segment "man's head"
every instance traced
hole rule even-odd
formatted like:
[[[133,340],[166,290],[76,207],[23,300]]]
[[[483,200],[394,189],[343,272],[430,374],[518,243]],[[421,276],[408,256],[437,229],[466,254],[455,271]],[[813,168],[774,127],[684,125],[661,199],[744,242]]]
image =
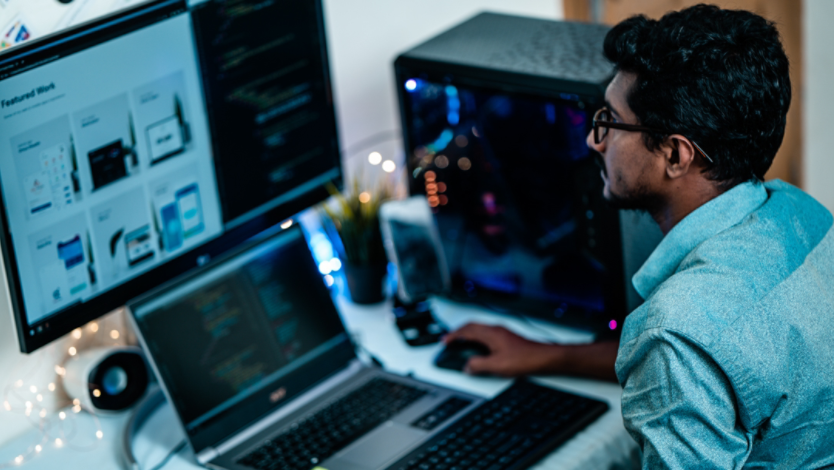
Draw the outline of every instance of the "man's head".
[[[612,120],[618,123],[638,125],[655,131],[639,132],[611,128],[599,144],[591,133],[588,138],[588,145],[602,154],[605,163],[606,197],[622,207],[655,210],[668,203],[668,198],[694,187],[713,187],[720,192],[745,181],[763,179],[782,141],[791,95],[788,60],[784,52],[775,26],[758,15],[743,11],[722,10],[713,6],[699,5],[652,20],[639,15],[616,25],[605,38],[604,53],[616,66],[617,74],[605,93]]]

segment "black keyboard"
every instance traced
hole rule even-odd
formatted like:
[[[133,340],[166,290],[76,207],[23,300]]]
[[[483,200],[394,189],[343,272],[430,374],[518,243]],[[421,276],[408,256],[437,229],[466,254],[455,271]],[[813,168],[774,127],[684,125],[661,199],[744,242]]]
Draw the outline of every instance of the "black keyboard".
[[[269,440],[262,446],[238,460],[238,464],[262,470],[287,469],[309,470],[324,460],[427,394],[424,390],[377,377],[323,409],[299,422],[292,425],[289,430]]]
[[[456,470],[460,469],[499,470],[519,470],[529,467],[604,413],[609,408],[606,403],[537,385],[525,380],[517,380],[513,385],[498,396],[476,408],[420,447],[388,468],[395,470]]]

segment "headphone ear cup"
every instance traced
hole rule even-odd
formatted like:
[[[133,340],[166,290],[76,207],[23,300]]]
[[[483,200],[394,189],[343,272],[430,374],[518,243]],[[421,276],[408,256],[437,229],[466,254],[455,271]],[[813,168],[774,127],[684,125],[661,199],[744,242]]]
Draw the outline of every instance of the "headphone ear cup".
[[[65,364],[64,387],[71,398],[80,400],[83,406],[101,411],[118,411],[129,407],[142,397],[148,387],[149,375],[144,356],[140,348],[132,347],[115,347],[113,348],[99,348],[83,351]]]

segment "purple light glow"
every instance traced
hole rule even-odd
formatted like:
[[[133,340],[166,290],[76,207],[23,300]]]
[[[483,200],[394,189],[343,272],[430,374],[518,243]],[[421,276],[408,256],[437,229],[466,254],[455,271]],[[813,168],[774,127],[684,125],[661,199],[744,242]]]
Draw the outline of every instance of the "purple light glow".
[[[615,330],[617,327],[617,321],[612,319],[609,323],[608,325],[611,330]]]

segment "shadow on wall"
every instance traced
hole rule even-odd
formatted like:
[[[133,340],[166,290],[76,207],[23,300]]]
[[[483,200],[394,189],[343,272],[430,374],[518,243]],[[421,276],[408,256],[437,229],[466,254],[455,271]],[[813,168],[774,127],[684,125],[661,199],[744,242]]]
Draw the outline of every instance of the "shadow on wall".
[[[626,300],[629,313],[641,305],[643,300],[634,288],[632,278],[663,238],[660,228],[648,213],[635,211],[620,211],[620,226],[621,224],[626,290]]]

